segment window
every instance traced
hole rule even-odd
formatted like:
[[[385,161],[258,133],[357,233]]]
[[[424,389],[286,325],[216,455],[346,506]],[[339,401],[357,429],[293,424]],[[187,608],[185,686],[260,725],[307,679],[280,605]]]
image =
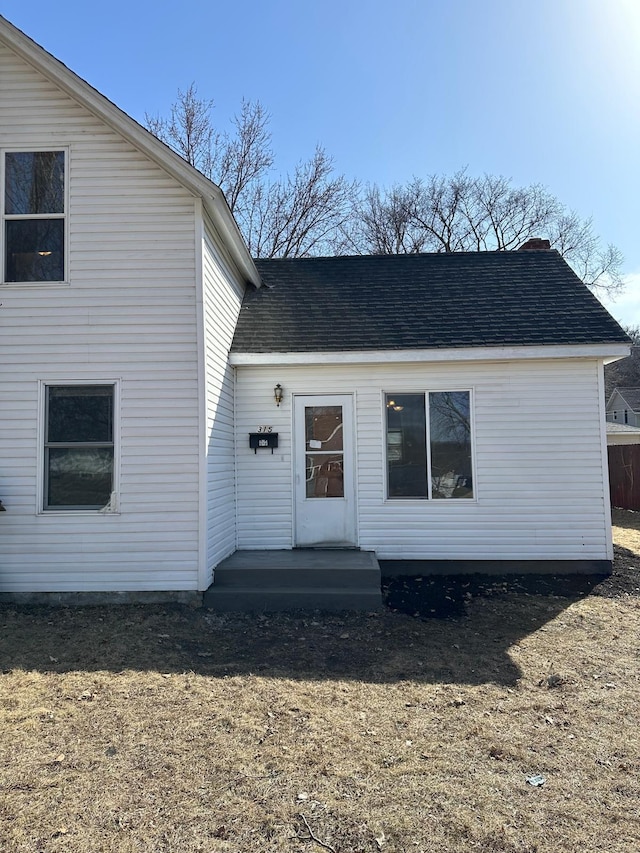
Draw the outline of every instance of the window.
[[[388,498],[468,499],[474,496],[471,433],[470,391],[386,394]]]
[[[4,190],[3,194],[4,282],[59,282],[65,279],[64,245],[65,241],[65,153],[61,151],[40,151],[36,152],[4,152]]]
[[[44,510],[95,510],[103,508],[109,503],[114,486],[114,384],[97,385],[49,385],[45,387]]]

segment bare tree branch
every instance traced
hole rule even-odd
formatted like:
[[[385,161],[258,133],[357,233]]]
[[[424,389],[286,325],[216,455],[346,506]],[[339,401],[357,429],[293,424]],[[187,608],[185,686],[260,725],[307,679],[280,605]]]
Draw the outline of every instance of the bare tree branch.
[[[319,146],[311,158],[298,164],[293,174],[274,180],[268,179],[273,163],[268,113],[259,102],[243,101],[239,114],[234,117],[231,132],[217,132],[212,117],[213,101],[199,98],[194,83],[185,92],[179,91],[168,120],[146,115],[147,128],[221,187],[252,254],[258,257],[295,257],[326,252],[331,253],[344,243],[356,201],[358,185],[334,173],[333,161]]]
[[[315,254],[356,253],[392,254],[420,252],[501,251],[515,250],[530,237],[546,237],[590,288],[611,291],[620,290],[622,257],[616,246],[603,246],[590,221],[567,209],[541,185],[515,186],[504,176],[486,175],[472,179],[465,168],[451,175],[432,175],[384,190],[374,184],[361,193],[358,184],[334,173],[333,161],[320,146],[309,159],[299,163],[292,174],[272,180],[273,157],[268,113],[259,102],[243,101],[229,131],[217,131],[213,121],[213,100],[200,98],[194,82],[174,102],[169,119],[146,115],[147,128],[222,188],[252,254],[258,257],[297,257]]]
[[[464,169],[449,176],[432,175],[425,179],[414,178],[405,185],[395,185],[389,189],[382,189],[375,185],[368,187],[358,209],[359,228],[352,230],[352,243],[363,253],[406,253],[414,251],[513,251],[531,237],[546,237],[588,286],[612,292],[621,288],[622,254],[613,246],[603,247],[589,219],[583,219],[564,205],[539,184],[516,188],[505,176],[486,175],[471,179]]]

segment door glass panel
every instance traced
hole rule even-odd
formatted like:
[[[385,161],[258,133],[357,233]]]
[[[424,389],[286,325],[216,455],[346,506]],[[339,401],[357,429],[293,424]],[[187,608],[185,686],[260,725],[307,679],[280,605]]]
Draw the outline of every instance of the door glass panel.
[[[306,477],[306,498],[344,497],[343,454],[320,454],[306,453],[305,457]]]
[[[343,419],[341,406],[311,406],[305,408],[305,451],[343,451]]]

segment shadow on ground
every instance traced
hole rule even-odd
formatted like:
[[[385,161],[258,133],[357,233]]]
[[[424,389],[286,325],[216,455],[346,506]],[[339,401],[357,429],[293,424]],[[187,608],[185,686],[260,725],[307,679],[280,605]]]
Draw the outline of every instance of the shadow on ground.
[[[412,680],[436,683],[477,684],[486,682],[513,685],[522,673],[509,655],[510,648],[557,616],[578,599],[596,591],[604,582],[596,578],[496,578],[461,576],[418,579],[400,578],[385,586],[388,607],[380,614],[335,614],[307,613],[250,615],[244,614],[221,615],[180,605],[124,605],[109,607],[48,608],[5,605],[0,608],[0,666],[5,673],[17,668],[41,672],[102,671],[118,672],[125,670],[156,671],[164,674],[190,672],[217,678],[250,674],[279,679],[347,679],[379,683]]]
[[[527,596],[550,596],[575,600],[588,595],[607,579],[608,575],[526,575],[492,576],[477,574],[439,576],[400,576],[383,580],[383,593],[387,606],[392,609],[423,618],[450,618],[463,616],[468,602],[477,597],[494,597],[510,593]]]

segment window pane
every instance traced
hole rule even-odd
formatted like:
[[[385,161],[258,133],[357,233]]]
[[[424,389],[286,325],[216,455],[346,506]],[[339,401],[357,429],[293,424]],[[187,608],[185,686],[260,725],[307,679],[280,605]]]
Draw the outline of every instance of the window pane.
[[[6,270],[5,281],[10,282],[45,281],[64,281],[64,219],[37,219],[35,220],[7,220],[5,224],[6,230]]]
[[[306,498],[315,498],[344,497],[343,472],[343,454],[306,454]]]
[[[429,396],[429,404],[431,456],[432,496],[435,499],[460,498],[473,498],[471,439],[470,414],[470,392],[431,392]]]
[[[397,395],[388,394],[386,398],[387,428],[388,497],[419,497],[424,498],[428,496],[427,483],[426,430],[425,399],[423,394],[403,394]]]
[[[6,154],[5,193],[5,214],[10,215],[64,213],[64,152],[15,152]]]
[[[113,442],[113,386],[48,386],[48,422],[47,443],[97,442]]]
[[[342,406],[313,406],[305,408],[305,434],[306,450],[343,451],[343,433]]]
[[[112,491],[113,473],[113,448],[48,448],[47,453],[48,464],[47,491],[47,507],[66,507],[101,508],[108,503]]]

